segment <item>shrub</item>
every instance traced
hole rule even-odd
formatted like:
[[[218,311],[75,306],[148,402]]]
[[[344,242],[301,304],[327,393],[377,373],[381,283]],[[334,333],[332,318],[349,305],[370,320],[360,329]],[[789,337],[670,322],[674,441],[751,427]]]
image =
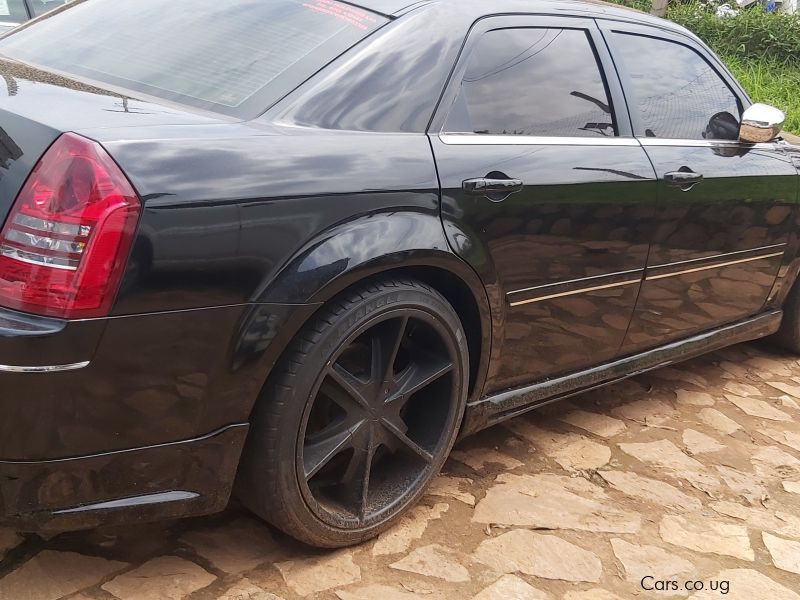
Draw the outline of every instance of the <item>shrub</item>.
[[[686,27],[711,46],[717,53],[729,56],[737,56],[750,59],[765,56],[777,59],[800,61],[800,14],[790,15],[776,12],[768,13],[760,5],[743,10],[735,17],[717,18],[716,12],[717,3],[692,3],[674,3],[670,5],[667,15],[670,19]]]
[[[719,54],[722,59],[753,100],[773,105],[783,110],[786,114],[785,130],[800,135],[800,64],[793,61],[781,61],[766,57],[754,59],[744,58]]]

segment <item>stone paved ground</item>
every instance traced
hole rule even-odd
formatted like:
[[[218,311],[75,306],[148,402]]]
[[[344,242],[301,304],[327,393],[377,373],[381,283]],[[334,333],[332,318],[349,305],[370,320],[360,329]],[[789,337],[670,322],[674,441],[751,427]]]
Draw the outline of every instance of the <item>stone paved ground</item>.
[[[171,600],[328,598],[345,600],[490,599],[612,600],[622,598],[689,597],[694,600],[724,597],[751,600],[800,600],[800,361],[761,344],[739,346],[600,390],[494,428],[461,443],[428,496],[402,523],[373,542],[345,551],[318,552],[299,545],[235,508],[210,518],[59,536],[46,541],[0,530],[0,600]],[[646,591],[641,586],[642,577],[649,588],[657,581],[675,581],[678,591]],[[684,591],[685,581],[704,582],[705,591]]]

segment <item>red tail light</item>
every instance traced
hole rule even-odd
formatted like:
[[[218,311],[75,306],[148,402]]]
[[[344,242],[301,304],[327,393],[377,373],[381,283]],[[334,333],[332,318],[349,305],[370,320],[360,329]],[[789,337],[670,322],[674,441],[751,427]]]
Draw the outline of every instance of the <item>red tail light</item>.
[[[19,194],[0,236],[0,305],[25,312],[68,319],[104,316],[108,314],[118,288],[141,208],[137,195],[120,169],[98,143],[71,133],[60,136],[38,162]]]

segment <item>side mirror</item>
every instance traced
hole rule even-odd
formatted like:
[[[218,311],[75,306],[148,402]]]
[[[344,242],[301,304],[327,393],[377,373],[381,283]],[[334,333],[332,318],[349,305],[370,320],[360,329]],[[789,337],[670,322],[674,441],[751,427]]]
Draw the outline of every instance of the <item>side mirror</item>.
[[[744,112],[740,126],[739,135],[739,139],[744,142],[753,143],[769,142],[776,138],[780,132],[785,120],[785,114],[780,110],[767,104],[756,103],[747,108]]]

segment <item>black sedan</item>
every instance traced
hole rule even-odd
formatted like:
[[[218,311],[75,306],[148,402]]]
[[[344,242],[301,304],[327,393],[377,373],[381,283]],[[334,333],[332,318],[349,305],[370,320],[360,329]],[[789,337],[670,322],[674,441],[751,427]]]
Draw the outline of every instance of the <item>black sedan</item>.
[[[253,511],[300,540],[327,548],[357,543],[391,526],[423,493],[458,438],[560,398],[737,342],[768,336],[800,352],[798,201],[800,150],[780,138],[781,111],[753,103],[717,57],[693,35],[671,23],[605,4],[542,0],[361,0],[196,0],[191,2],[83,0],[0,39],[0,216],[0,519],[17,529],[53,531],[219,512],[234,494]]]

